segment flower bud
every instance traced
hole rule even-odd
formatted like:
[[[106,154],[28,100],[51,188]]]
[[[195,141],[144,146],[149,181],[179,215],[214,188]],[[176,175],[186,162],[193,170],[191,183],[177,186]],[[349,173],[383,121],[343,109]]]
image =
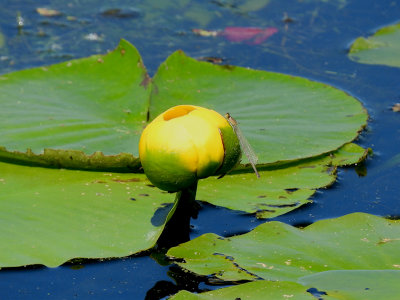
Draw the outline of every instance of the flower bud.
[[[180,105],[171,108],[158,116],[144,129],[139,142],[139,155],[143,169],[149,180],[160,189],[173,192],[185,189],[196,183],[198,179],[205,178],[212,175],[225,174],[237,164],[241,155],[239,140],[229,123],[225,118],[215,111],[197,106],[187,105]]]

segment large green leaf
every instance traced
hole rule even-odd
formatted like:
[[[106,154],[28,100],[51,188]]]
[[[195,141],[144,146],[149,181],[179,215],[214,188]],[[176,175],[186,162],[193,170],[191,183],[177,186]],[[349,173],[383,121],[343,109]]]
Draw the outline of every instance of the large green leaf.
[[[245,299],[250,299],[255,300],[260,299],[285,299],[308,300],[315,300],[314,296],[307,292],[307,288],[300,284],[292,282],[276,282],[260,280],[260,281],[251,282],[232,287],[224,288],[203,293],[195,294],[183,290],[168,299],[179,300],[179,299],[190,300],[204,300],[211,299],[222,300]]]
[[[163,193],[151,186],[143,174],[125,174],[51,169],[0,163],[0,267],[13,267],[31,264],[41,264],[51,267],[57,266],[73,258],[102,258],[127,256],[153,247],[164,228],[168,214],[173,212],[173,195]]]
[[[104,56],[95,56],[41,68],[31,69],[0,76],[0,159],[8,161],[23,161],[42,165],[83,169],[112,170],[138,170],[137,150],[139,137],[146,120],[149,101],[151,118],[172,106],[183,103],[199,105],[215,109],[223,114],[228,111],[239,121],[244,132],[257,152],[261,164],[311,157],[335,150],[344,144],[354,139],[365,124],[367,115],[361,104],[354,98],[339,90],[327,85],[292,76],[231,66],[220,66],[194,60],[179,51],[171,55],[160,67],[153,82],[149,79],[136,49],[123,39],[115,50]]]
[[[31,69],[0,76],[0,147],[0,157],[36,162],[44,165],[63,166],[75,168],[108,169],[129,168],[136,169],[140,163],[132,154],[137,155],[139,137],[145,122],[150,89],[147,85],[148,81],[147,74],[137,50],[123,39],[119,46],[112,52],[104,56],[98,55],[46,67]]]
[[[314,274],[300,278],[298,282],[306,286],[311,286],[325,292],[326,294],[334,299],[362,299],[366,300],[385,299],[398,299],[398,295],[400,294],[400,270],[338,270],[336,271],[328,271]]]
[[[349,57],[353,60],[361,63],[370,64],[377,64],[400,67],[400,22],[399,24],[388,26],[379,30],[372,36],[367,38],[361,37],[357,38],[350,48]]]
[[[242,130],[257,154],[261,164],[311,157],[335,150],[345,143],[354,139],[365,124],[367,117],[366,112],[358,101],[344,92],[327,85],[302,78],[276,73],[252,70],[239,67],[215,65],[204,62],[199,62],[178,51],[173,54],[160,66],[153,80],[154,84],[150,106],[150,117],[153,118],[163,111],[174,105],[181,104],[191,104],[207,107],[215,110],[222,114],[228,112],[239,121]]]
[[[186,291],[181,291],[169,299],[175,300],[182,299],[200,299],[198,300],[215,299],[221,300],[242,299],[315,299],[321,297],[320,299],[345,299],[349,300],[354,299],[372,300],[379,299],[397,299],[400,292],[400,271],[394,270],[359,270],[343,271],[330,271],[322,272],[300,278],[298,282],[282,281],[270,281],[262,280],[246,283],[231,287],[220,289],[199,294],[193,294]]]
[[[251,170],[233,172],[231,175],[227,175],[220,179],[213,177],[208,178],[199,182],[197,197],[198,200],[206,201],[215,205],[221,206],[250,213],[256,213],[258,218],[271,218],[286,213],[299,207],[304,204],[311,202],[310,196],[314,194],[316,189],[328,186],[336,180],[336,166],[355,164],[364,159],[369,151],[354,144],[347,144],[338,151],[311,159],[302,160],[283,165],[271,165],[259,168],[260,178],[257,178]],[[248,188],[243,189],[244,185]]]
[[[246,234],[224,239],[214,234],[205,234],[191,241],[170,249],[166,255],[185,260],[177,263],[182,267],[201,275],[213,275],[220,279],[230,281],[267,279],[265,280],[296,281],[301,277],[330,270],[381,270],[388,269],[395,270],[400,268],[400,256],[399,252],[400,242],[400,222],[381,218],[376,216],[360,213],[356,213],[335,219],[319,221],[303,229],[299,229],[276,221],[263,224]]]

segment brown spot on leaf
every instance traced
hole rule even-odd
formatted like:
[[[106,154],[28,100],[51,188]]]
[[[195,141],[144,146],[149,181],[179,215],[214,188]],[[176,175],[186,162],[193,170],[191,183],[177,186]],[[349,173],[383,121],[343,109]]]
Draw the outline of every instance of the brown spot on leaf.
[[[139,196],[145,196],[145,197],[149,196],[149,194],[143,193],[144,194],[139,194]]]
[[[298,167],[301,169],[308,168],[313,168],[317,167],[314,165],[310,165],[312,166],[302,166]]]
[[[143,86],[146,90],[148,86],[151,81],[151,80],[150,76],[146,73],[144,76],[144,77],[141,83],[140,82],[140,86]]]
[[[113,178],[112,181],[117,182],[121,182],[119,183],[126,182],[139,182],[140,180],[141,179],[137,178],[123,179],[117,178]]]
[[[300,203],[298,202],[294,202],[296,203],[284,204],[277,204],[275,205],[271,204],[267,204],[267,206],[277,208],[295,207],[299,205]]]
[[[98,183],[103,184],[108,183],[106,181],[100,180],[96,180],[92,182],[94,183]]]
[[[232,65],[224,64],[225,65],[220,65],[221,68],[226,70],[231,71],[235,70],[236,67]]]
[[[392,238],[383,238],[376,244],[379,245],[385,244],[390,242],[399,241],[400,239],[400,238],[390,239]]]

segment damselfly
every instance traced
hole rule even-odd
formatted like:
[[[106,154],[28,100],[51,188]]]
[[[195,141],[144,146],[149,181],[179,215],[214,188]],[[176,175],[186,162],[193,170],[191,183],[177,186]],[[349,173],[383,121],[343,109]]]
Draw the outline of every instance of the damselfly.
[[[245,154],[258,178],[260,177],[260,176],[256,168],[256,163],[257,165],[258,158],[251,146],[243,134],[238,125],[238,122],[228,113],[226,113],[225,118],[226,118],[233,129],[237,137],[238,137],[241,149]]]

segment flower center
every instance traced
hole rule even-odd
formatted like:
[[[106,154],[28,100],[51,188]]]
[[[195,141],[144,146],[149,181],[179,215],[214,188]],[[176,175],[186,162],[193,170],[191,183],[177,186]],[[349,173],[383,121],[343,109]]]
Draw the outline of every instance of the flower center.
[[[179,105],[181,106],[172,107],[174,108],[170,109],[163,114],[163,117],[165,121],[168,121],[172,119],[180,117],[186,115],[190,112],[196,109],[195,107],[187,105]]]

